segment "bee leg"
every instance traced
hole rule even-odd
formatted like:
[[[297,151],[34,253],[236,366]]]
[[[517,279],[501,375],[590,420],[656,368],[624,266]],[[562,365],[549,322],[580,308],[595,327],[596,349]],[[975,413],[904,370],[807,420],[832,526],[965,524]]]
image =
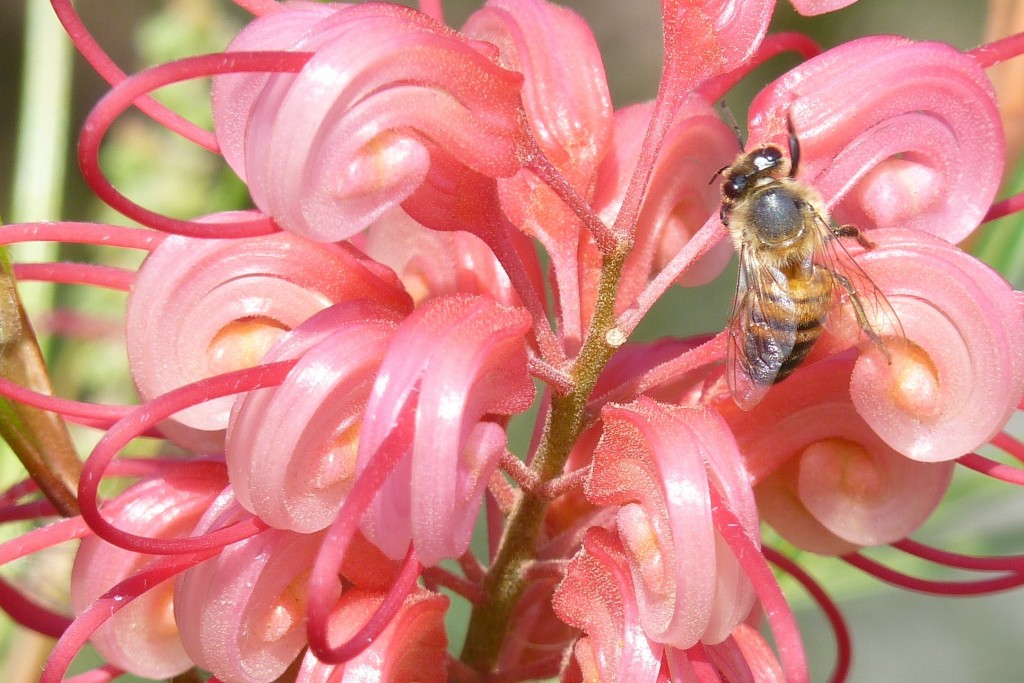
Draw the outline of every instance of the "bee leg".
[[[891,364],[892,359],[888,349],[869,321],[863,305],[851,281],[845,276],[840,273],[832,272],[831,274],[835,281],[839,283],[847,292],[849,301],[854,311],[859,326],[872,342]]]
[[[864,237],[863,233],[855,226],[850,224],[846,224],[841,226],[829,227],[832,233],[836,238],[849,237],[856,239],[859,244],[866,249],[870,250],[875,248],[875,244]]]

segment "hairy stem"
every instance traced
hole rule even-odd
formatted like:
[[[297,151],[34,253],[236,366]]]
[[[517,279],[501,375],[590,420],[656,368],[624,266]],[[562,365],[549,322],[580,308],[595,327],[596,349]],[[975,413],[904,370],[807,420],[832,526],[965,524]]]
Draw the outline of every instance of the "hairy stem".
[[[513,612],[527,585],[524,569],[534,558],[537,540],[549,501],[541,496],[524,492],[507,521],[506,530],[497,554],[483,584],[485,600],[473,609],[461,661],[480,672],[488,672],[493,668],[508,630]],[[605,338],[614,325],[614,304],[628,245],[622,245],[604,260],[595,312],[586,339],[572,368],[573,390],[567,394],[553,397],[542,438],[531,468],[542,482],[560,476],[572,448],[587,422],[586,404],[601,372],[615,349]]]

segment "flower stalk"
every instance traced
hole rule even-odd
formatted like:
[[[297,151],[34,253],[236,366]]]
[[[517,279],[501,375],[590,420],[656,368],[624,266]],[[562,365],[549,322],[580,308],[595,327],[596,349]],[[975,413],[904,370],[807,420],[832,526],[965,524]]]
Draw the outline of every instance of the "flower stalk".
[[[485,598],[472,611],[461,661],[479,671],[490,671],[495,664],[509,628],[513,611],[529,584],[525,569],[535,557],[536,544],[549,499],[525,491],[509,515],[499,549],[483,582]],[[530,469],[542,483],[549,481],[561,474],[572,449],[587,423],[587,402],[603,369],[616,349],[607,341],[608,333],[614,329],[614,305],[628,249],[618,248],[603,261],[597,306],[581,350],[572,367],[573,390],[567,394],[554,396],[541,441]]]

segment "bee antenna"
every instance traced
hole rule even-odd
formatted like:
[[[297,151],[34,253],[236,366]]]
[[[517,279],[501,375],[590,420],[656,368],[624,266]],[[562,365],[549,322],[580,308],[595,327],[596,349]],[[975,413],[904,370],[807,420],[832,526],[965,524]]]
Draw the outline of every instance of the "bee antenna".
[[[789,141],[790,160],[791,164],[789,175],[790,178],[794,178],[797,174],[800,157],[800,145],[791,116],[788,112],[786,118]]]
[[[729,168],[729,164],[721,168],[715,172],[709,180],[707,185],[710,185],[725,171]]]
[[[742,135],[741,130],[731,110],[723,99],[718,103],[725,123],[731,126],[735,134],[740,149],[745,149],[745,142]]]

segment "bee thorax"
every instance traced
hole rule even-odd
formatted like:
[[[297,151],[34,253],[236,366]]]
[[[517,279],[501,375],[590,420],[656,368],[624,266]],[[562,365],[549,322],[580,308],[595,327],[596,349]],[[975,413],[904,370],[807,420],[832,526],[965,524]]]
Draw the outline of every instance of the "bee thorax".
[[[769,187],[752,199],[750,207],[751,223],[754,227],[760,240],[772,244],[787,241],[799,236],[805,227],[803,203],[783,186]]]

